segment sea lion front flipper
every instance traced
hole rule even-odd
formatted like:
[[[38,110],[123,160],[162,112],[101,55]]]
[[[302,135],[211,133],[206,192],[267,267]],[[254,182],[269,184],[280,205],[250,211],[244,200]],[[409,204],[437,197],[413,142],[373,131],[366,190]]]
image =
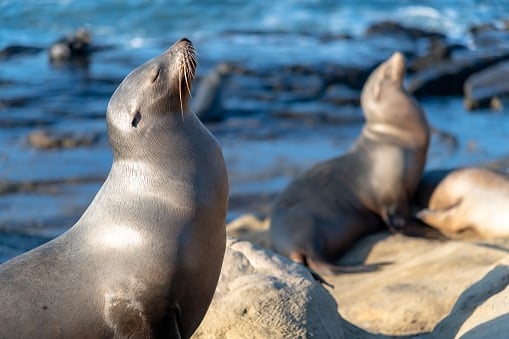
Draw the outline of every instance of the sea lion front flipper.
[[[405,226],[399,230],[399,234],[400,233],[406,236],[413,237],[423,238],[433,240],[446,241],[451,239],[438,230],[428,225],[420,220],[415,218],[410,218],[412,219],[407,220]]]
[[[182,339],[182,336],[180,332],[180,328],[178,318],[179,318],[180,310],[179,308],[178,308],[171,311],[168,317],[168,338]]]
[[[436,229],[430,226],[421,220],[412,217],[410,218],[405,218],[395,213],[390,213],[387,209],[383,213],[382,217],[389,229],[393,234],[402,234],[406,236],[423,238],[442,241],[449,240],[446,236]]]
[[[306,258],[306,265],[311,269],[313,273],[328,275],[335,275],[345,273],[365,273],[372,272],[380,270],[382,266],[390,264],[385,262],[381,263],[370,264],[350,265],[339,265],[323,261],[318,260],[314,260],[310,258]],[[319,274],[318,277],[321,278]],[[321,279],[316,279],[319,281]]]

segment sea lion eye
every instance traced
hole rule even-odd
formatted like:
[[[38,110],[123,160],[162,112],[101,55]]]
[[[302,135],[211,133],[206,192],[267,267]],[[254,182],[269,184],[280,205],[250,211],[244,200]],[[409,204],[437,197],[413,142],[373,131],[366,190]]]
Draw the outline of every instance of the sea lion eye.
[[[160,73],[161,69],[162,68],[158,67],[152,70],[152,78],[151,82],[154,83],[157,79]]]
[[[136,111],[133,116],[133,118],[131,122],[131,126],[135,128],[136,128],[138,124],[141,119],[141,113],[138,111]]]

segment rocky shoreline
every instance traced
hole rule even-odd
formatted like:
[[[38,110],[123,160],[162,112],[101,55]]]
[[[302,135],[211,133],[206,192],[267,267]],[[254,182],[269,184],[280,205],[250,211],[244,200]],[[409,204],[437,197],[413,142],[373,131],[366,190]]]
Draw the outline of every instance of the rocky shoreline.
[[[325,43],[336,40],[369,46],[370,58],[363,59],[353,54],[351,64],[324,62],[259,64],[235,60],[204,60],[195,88],[195,97],[201,96],[199,107],[201,118],[222,144],[229,171],[231,192],[228,231],[230,236],[260,245],[229,240],[229,252],[244,265],[225,263],[225,268],[240,267],[240,272],[230,271],[218,289],[223,300],[215,302],[220,314],[232,311],[226,320],[210,312],[212,326],[206,320],[196,334],[197,339],[215,325],[216,336],[287,337],[289,333],[302,333],[302,337],[375,338],[470,338],[499,337],[507,332],[505,304],[508,297],[509,245],[506,239],[493,242],[456,241],[440,242],[405,237],[384,232],[363,239],[342,259],[343,263],[391,262],[379,272],[325,277],[334,289],[319,285],[303,268],[270,252],[267,215],[276,196],[289,180],[316,162],[344,152],[356,136],[364,120],[359,105],[360,88],[376,65],[397,49],[405,53],[410,65],[407,86],[420,101],[452,101],[461,103],[453,107],[482,113],[460,115],[464,121],[488,121],[494,126],[505,117],[493,110],[504,111],[509,91],[505,83],[509,53],[509,30],[507,22],[471,27],[469,45],[451,42],[442,34],[404,26],[393,22],[382,22],[371,26],[362,37],[342,36],[313,37]],[[61,66],[42,74],[44,87],[27,76],[19,79],[12,72],[0,78],[0,142],[0,262],[38,245],[62,232],[78,218],[104,180],[111,158],[105,135],[104,116],[107,101],[124,71],[137,63],[136,57],[128,58],[111,46],[91,50],[90,63]],[[495,153],[480,146],[474,130],[482,128],[475,122],[472,128],[458,128],[457,116],[441,111],[427,111],[434,129],[429,158],[430,164],[450,164],[446,159],[456,156],[454,163],[475,163],[499,159],[498,168],[507,170],[507,152],[502,145]],[[46,48],[34,46],[6,46],[0,52],[0,64],[22,66],[28,61],[46,62]],[[255,284],[240,288],[246,282],[240,278],[246,273],[276,290],[263,303],[232,306],[227,293],[238,292],[241,296],[265,293]],[[306,295],[298,300],[305,303],[286,308],[266,305],[286,305],[290,296],[277,294],[286,291],[282,282]],[[250,268],[246,261],[277,261],[274,267]],[[88,68],[93,63],[104,63],[100,71],[91,72]],[[235,326],[240,309],[245,327]],[[278,326],[272,323],[281,313],[286,316]],[[255,34],[289,34],[285,32],[251,32]],[[264,319],[272,325],[264,327]]]
[[[331,286],[321,286],[337,304],[339,319],[328,319],[322,331],[339,324],[342,330],[325,336],[329,338],[484,338],[502,338],[509,329],[507,322],[507,299],[509,295],[509,239],[499,239],[491,242],[471,241],[436,241],[391,234],[387,231],[366,237],[341,259],[340,264],[387,263],[380,271],[356,274],[345,274],[323,277]],[[258,218],[252,215],[245,215],[230,223],[227,228],[229,236],[260,245],[260,252],[275,256],[270,249],[270,239],[268,235],[269,220]],[[286,315],[286,310],[269,310],[265,317],[277,318]],[[310,327],[306,337],[315,337],[316,329]],[[224,270],[233,270],[234,266],[225,260]],[[278,336],[276,327],[269,337],[285,338]],[[203,327],[210,327],[206,318]],[[237,334],[233,328],[228,334]],[[302,267],[292,269],[298,273]],[[256,335],[251,338],[265,338]],[[239,323],[243,319],[237,315]],[[222,328],[216,321],[215,326]],[[215,312],[213,303],[211,310]]]

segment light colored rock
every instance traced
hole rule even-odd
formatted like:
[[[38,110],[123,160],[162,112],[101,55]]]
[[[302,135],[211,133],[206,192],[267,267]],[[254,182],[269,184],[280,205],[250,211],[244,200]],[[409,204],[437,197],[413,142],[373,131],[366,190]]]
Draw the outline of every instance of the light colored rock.
[[[506,336],[509,330],[509,239],[500,239],[488,242],[472,241],[450,241],[442,242],[408,237],[382,232],[363,238],[341,260],[341,264],[388,263],[380,271],[360,274],[346,274],[323,277],[335,287],[329,291],[337,302],[346,338],[469,338],[498,338]],[[248,225],[255,235],[267,226],[262,222],[249,222],[245,219],[241,224]],[[262,244],[270,243],[259,235],[251,238]],[[248,232],[242,235],[250,239]]]
[[[449,316],[443,320],[436,328],[434,332],[437,337],[441,336],[445,337],[469,339],[492,338],[505,338],[509,333],[509,257],[506,256],[498,263],[480,280],[471,286],[465,291],[461,295]]]
[[[307,269],[271,252],[258,247],[248,242],[229,238],[227,245],[222,271],[213,301],[202,323],[192,338],[233,338],[237,339],[248,338],[344,338],[335,301],[325,289],[312,277]]]
[[[407,335],[433,332],[436,325],[444,318],[450,314],[460,295],[485,276],[503,258],[507,256],[507,252],[471,243],[458,241],[438,242],[401,236],[390,236],[387,232],[386,236],[378,235],[364,239],[352,252],[347,254],[345,260],[352,256],[362,261],[357,252],[365,252],[366,247],[370,249],[365,258],[365,263],[393,262],[377,272],[353,275],[341,275],[324,278],[336,288],[330,291],[341,306],[339,311],[344,319],[372,333],[380,333],[386,335]]]
[[[271,247],[269,232],[270,222],[268,218],[260,219],[251,214],[246,214],[234,220],[227,225],[227,235],[237,239],[251,242],[257,244],[266,249],[270,249]]]

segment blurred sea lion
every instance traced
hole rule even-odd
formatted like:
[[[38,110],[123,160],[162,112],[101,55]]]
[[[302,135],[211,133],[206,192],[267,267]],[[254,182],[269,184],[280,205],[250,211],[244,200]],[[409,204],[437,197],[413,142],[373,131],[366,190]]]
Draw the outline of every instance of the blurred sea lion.
[[[488,169],[472,167],[461,168],[461,169],[445,171],[432,171],[424,175],[416,196],[420,203],[426,207],[417,213],[417,217],[427,224],[437,229],[448,236],[464,236],[488,239],[488,238],[509,237],[509,177],[505,175]]]
[[[363,236],[383,229],[385,224],[392,229],[404,229],[412,218],[409,203],[415,192],[425,164],[430,135],[429,127],[424,113],[417,101],[412,98],[403,87],[406,66],[404,56],[398,51],[375,69],[365,83],[360,97],[366,120],[363,130],[352,149],[346,154],[318,164],[291,182],[278,198],[272,210],[270,232],[272,244],[275,250],[297,262],[305,264],[318,273],[329,274],[352,271],[357,269],[337,265],[336,261]]]

